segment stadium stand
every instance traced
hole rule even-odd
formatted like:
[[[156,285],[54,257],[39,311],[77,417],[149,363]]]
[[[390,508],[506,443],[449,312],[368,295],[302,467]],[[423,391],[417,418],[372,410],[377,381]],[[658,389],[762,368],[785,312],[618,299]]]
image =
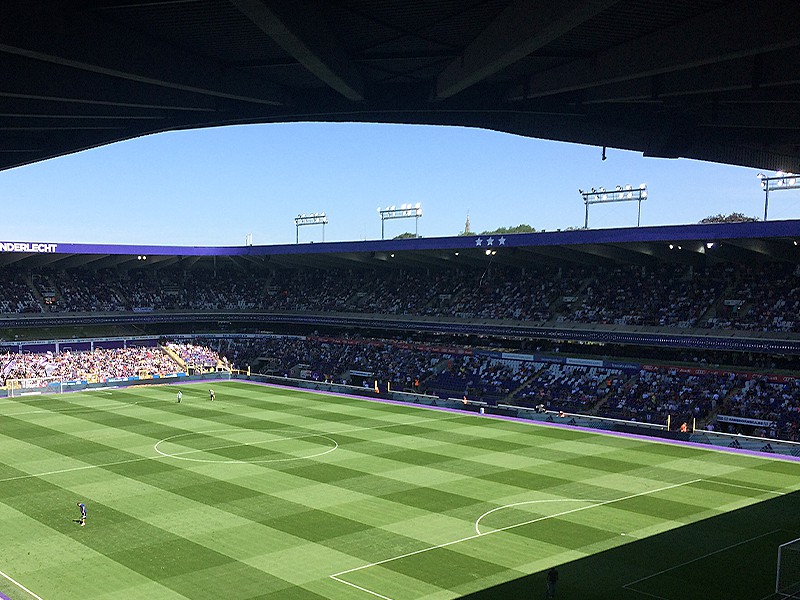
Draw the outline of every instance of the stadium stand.
[[[1,313],[46,312],[92,312],[193,310],[198,311],[235,310],[343,312],[463,318],[468,319],[659,326],[679,329],[692,328],[799,332],[800,319],[795,318],[800,305],[799,267],[766,262],[758,266],[732,265],[701,268],[662,264],[649,268],[630,265],[603,268],[565,267],[553,270],[514,269],[506,267],[484,270],[408,271],[288,270],[256,272],[193,270],[190,276],[186,271],[137,269],[126,272],[40,269],[31,276],[5,268],[0,276],[5,291],[0,305]]]
[[[47,327],[57,326],[61,319],[86,319],[101,326],[129,314],[152,319],[139,326],[159,333],[175,333],[173,322],[194,331],[193,318],[209,324],[207,332],[227,329],[226,312],[255,315],[254,325],[234,325],[257,333],[262,314],[277,315],[274,332],[236,339],[217,334],[169,341],[160,348],[104,348],[25,353],[10,350],[0,361],[1,380],[55,376],[70,380],[90,373],[99,379],[182,370],[251,369],[257,373],[371,387],[376,381],[387,389],[430,393],[442,398],[466,398],[491,405],[509,405],[653,423],[687,422],[728,432],[757,432],[767,437],[797,440],[800,400],[798,353],[708,349],[678,342],[642,344],[591,337],[569,343],[546,333],[533,336],[469,332],[469,324],[525,325],[607,332],[650,330],[699,337],[718,332],[733,342],[750,333],[769,334],[772,341],[795,340],[800,329],[800,266],[772,260],[709,263],[647,261],[647,265],[612,263],[588,266],[567,261],[542,263],[449,265],[438,268],[422,259],[420,266],[354,268],[306,266],[282,268],[216,266],[216,261],[189,268],[137,264],[131,268],[48,267],[38,263],[26,268],[11,264],[0,269],[0,315],[23,324],[47,317]],[[322,323],[326,314],[359,317],[357,324]],[[392,318],[405,324],[393,339],[383,324]],[[446,322],[450,328],[431,332],[416,324]]]
[[[99,380],[111,378],[136,376],[143,372],[149,375],[172,373],[179,369],[177,363],[159,347],[130,347],[121,349],[109,349],[97,348],[91,351],[67,351],[56,353],[7,353],[0,355],[0,380],[4,386],[9,379],[19,379],[49,377],[60,377],[66,380],[82,379],[91,374]]]

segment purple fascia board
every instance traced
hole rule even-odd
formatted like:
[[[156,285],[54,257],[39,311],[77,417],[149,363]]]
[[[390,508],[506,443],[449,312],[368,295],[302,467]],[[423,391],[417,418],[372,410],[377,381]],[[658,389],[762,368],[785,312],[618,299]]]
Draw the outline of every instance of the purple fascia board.
[[[781,221],[621,228],[528,233],[518,234],[501,234],[362,241],[312,243],[256,246],[171,246],[149,245],[85,244],[42,242],[0,242],[0,252],[8,252],[104,255],[213,256],[264,256],[407,251],[484,249],[509,247],[531,247],[640,242],[683,242],[696,241],[705,243],[731,239],[770,238],[800,238],[800,220]]]

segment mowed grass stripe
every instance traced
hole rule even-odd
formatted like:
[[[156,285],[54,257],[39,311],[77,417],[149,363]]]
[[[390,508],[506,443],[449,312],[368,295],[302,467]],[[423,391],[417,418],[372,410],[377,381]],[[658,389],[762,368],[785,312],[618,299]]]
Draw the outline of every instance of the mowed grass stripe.
[[[2,461],[16,472],[14,456],[24,454],[26,432],[37,440],[36,448],[81,453],[71,439],[59,445],[56,422],[63,418],[68,439],[86,435],[95,442],[87,456],[98,456],[112,449],[134,456],[166,432],[188,433],[184,451],[208,450],[210,445],[240,440],[238,431],[275,436],[282,432],[330,432],[343,445],[323,460],[298,460],[276,465],[191,463],[168,458],[145,459],[45,478],[48,485],[56,481],[57,496],[28,477],[6,503],[18,510],[28,491],[41,496],[42,511],[52,502],[63,519],[61,494],[93,498],[89,527],[50,528],[48,515],[27,515],[17,521],[34,524],[39,517],[56,536],[85,535],[108,538],[90,549],[133,573],[129,597],[135,597],[143,579],[188,597],[244,598],[360,598],[362,593],[326,577],[332,573],[455,540],[474,533],[475,520],[488,510],[527,499],[580,497],[604,501],[694,476],[710,461],[714,475],[752,486],[751,472],[774,461],[738,457],[715,460],[717,453],[647,453],[640,441],[425,410],[301,392],[273,395],[269,387],[213,384],[220,400],[211,407],[205,386],[184,386],[184,403],[174,404],[174,388],[151,388],[125,393],[125,410],[25,415],[13,453]],[[397,598],[453,597],[545,567],[550,563],[623,544],[618,525],[634,522],[636,531],[663,530],[714,512],[714,504],[742,507],[766,497],[750,490],[732,493],[700,487],[668,498],[653,511],[645,509],[647,504],[601,509],[619,516],[597,522],[587,517],[596,508],[509,530],[492,540],[490,553],[476,546],[448,546],[451,552],[468,558],[451,566],[434,563],[429,567],[449,570],[446,574],[385,569],[405,595]],[[166,574],[152,573],[159,560],[147,565],[146,541],[126,532],[142,527],[145,538],[152,536],[173,554],[196,551],[207,558],[183,570],[162,553]],[[774,490],[785,490],[797,475],[796,464],[794,469],[766,469]],[[216,456],[255,454],[246,445],[236,452],[219,451]],[[240,587],[230,587],[236,573],[246,582]],[[37,571],[22,560],[18,563],[26,574]],[[535,547],[540,554],[534,559],[523,549]],[[40,527],[30,527],[32,540],[40,536]],[[103,597],[94,590],[80,598]],[[556,533],[536,533],[552,526]]]
[[[81,545],[120,564],[125,570],[111,569],[106,560],[102,563],[108,577],[127,579],[124,571],[133,571],[152,581],[186,595],[180,580],[193,578],[204,569],[220,566],[235,562],[230,557],[115,509],[98,501],[89,502],[90,510],[88,527],[79,528],[72,520],[76,515],[73,498],[83,498],[75,490],[88,484],[76,480],[71,487],[62,487],[37,479],[35,490],[28,489],[24,496],[3,497],[2,502],[38,524],[42,524]],[[55,561],[50,556],[33,554],[37,556],[25,572],[31,585],[36,584],[39,589],[51,589],[50,582],[57,584],[76,566]],[[256,570],[249,577],[257,580],[261,589],[284,589],[289,586],[264,573]],[[165,511],[165,504],[160,503],[150,506],[152,511]],[[24,519],[16,519],[15,526],[25,527]],[[111,480],[106,477],[102,485],[107,486]],[[202,593],[185,597],[202,598]],[[138,494],[146,494],[146,488],[140,488]]]

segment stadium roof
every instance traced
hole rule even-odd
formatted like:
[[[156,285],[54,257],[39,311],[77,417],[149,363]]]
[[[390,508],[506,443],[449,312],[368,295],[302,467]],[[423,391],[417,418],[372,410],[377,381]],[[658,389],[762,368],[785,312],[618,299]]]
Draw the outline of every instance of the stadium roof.
[[[18,266],[28,269],[50,267],[58,269],[85,267],[94,269],[114,267],[123,268],[167,267],[185,268],[214,266],[247,269],[276,268],[441,268],[484,266],[488,263],[513,266],[556,265],[575,263],[592,265],[631,264],[648,265],[670,262],[701,266],[720,262],[753,263],[768,261],[782,261],[800,264],[800,220],[782,221],[585,230],[364,241],[313,243],[264,246],[216,247],[146,246],[41,242],[0,241],[0,266]]]
[[[0,123],[0,170],[155,132],[231,124],[306,121],[350,121],[458,125],[485,128],[527,136],[634,150],[650,156],[683,157],[770,169],[800,170],[800,82],[796,79],[800,57],[800,4],[794,0],[580,0],[568,3],[544,0],[215,0],[6,0],[0,4]]]

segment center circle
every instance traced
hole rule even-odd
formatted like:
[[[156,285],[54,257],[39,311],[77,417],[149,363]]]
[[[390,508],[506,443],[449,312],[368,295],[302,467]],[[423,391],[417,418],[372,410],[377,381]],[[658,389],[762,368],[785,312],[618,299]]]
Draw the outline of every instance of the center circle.
[[[154,451],[165,457],[194,462],[232,464],[242,464],[283,462],[315,458],[331,452],[339,448],[336,440],[326,435],[304,432],[293,432],[287,435],[279,435],[273,432],[237,429],[222,429],[179,434],[162,439],[154,445]],[[201,454],[206,457],[218,451],[227,451],[231,454],[246,452],[253,455],[246,458],[234,458],[222,456],[215,458],[199,458],[192,455]],[[266,452],[273,456],[261,457]]]

